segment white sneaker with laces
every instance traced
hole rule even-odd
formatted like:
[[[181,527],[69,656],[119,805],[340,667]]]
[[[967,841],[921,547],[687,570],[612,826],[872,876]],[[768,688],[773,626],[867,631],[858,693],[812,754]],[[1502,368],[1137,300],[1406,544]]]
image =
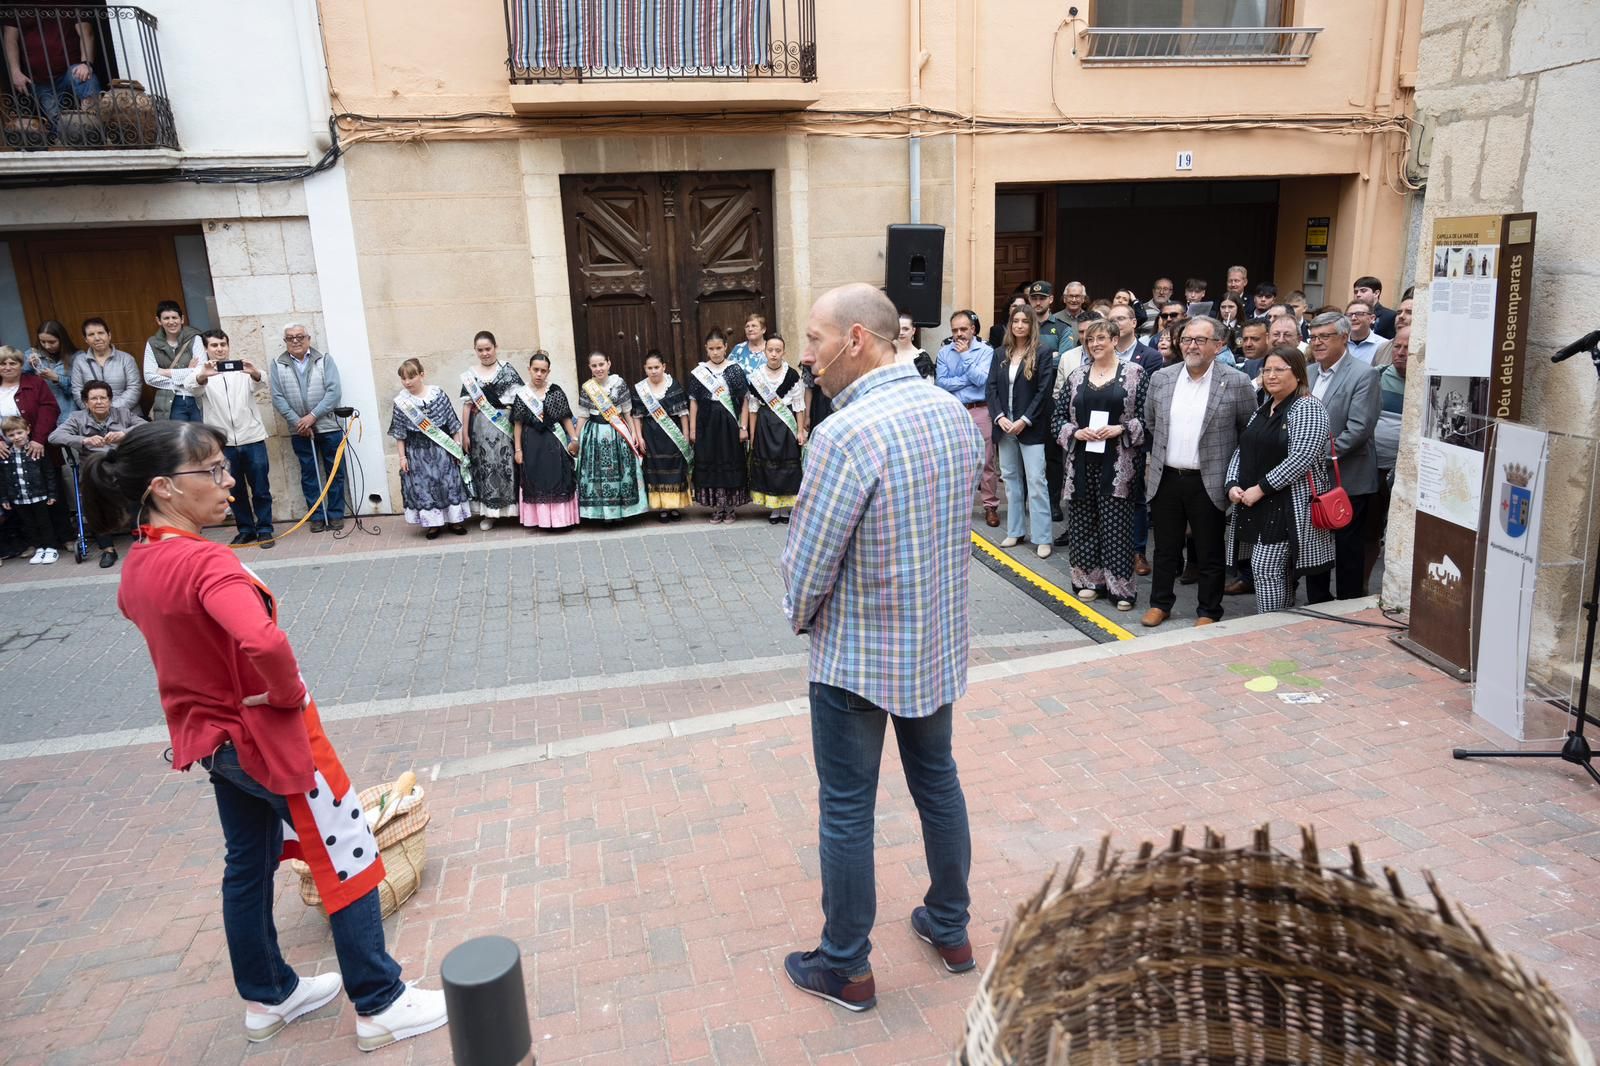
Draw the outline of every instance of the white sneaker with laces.
[[[44,560],[45,549],[41,547],[36,549],[35,553],[28,561],[29,565],[34,565],[41,564]]]
[[[283,1003],[272,1005],[250,1002],[246,1004],[245,1023],[248,1040],[253,1043],[268,1040],[296,1019],[329,1004],[342,990],[341,974],[335,971],[311,977],[302,977],[294,992]]]
[[[444,991],[424,990],[408,984],[404,993],[390,1006],[377,1014],[357,1019],[358,1048],[365,1052],[373,1051],[398,1041],[429,1032],[446,1024],[447,1018]]]
[[[41,565],[48,565],[57,562],[59,555],[58,550],[53,548],[45,548],[43,557],[41,561]]]

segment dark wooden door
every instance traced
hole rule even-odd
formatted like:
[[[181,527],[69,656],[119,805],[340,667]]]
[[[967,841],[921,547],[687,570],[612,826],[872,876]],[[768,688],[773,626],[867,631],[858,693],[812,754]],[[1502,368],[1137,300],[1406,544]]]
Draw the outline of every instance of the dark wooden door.
[[[654,347],[664,354],[670,371],[681,380],[701,357],[701,339],[715,325],[730,334],[730,344],[742,339],[742,323],[749,313],[761,311],[776,328],[772,249],[771,174],[766,171],[562,176],[575,340],[581,375],[590,351],[605,351],[617,373],[634,382],[643,376],[643,356]]]

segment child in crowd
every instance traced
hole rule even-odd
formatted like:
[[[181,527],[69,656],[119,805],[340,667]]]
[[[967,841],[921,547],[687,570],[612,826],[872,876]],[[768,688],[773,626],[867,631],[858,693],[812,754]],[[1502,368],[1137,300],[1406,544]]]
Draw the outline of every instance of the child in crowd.
[[[747,434],[743,413],[749,386],[744,370],[729,360],[725,334],[713,327],[704,340],[705,360],[694,368],[687,386],[690,402],[690,442],[694,449],[693,496],[695,502],[711,510],[712,524],[732,523],[737,507],[750,502],[748,477]]]
[[[807,436],[805,398],[798,372],[784,362],[785,342],[779,335],[767,338],[765,365],[751,374],[746,415],[746,434],[750,442],[750,469],[749,480],[752,502],[770,511],[769,520],[772,524],[787,523],[801,482],[801,455]]]
[[[422,364],[413,358],[403,361],[398,372],[404,387],[395,397],[389,434],[396,442],[406,522],[424,527],[426,540],[436,539],[446,525],[454,535],[466,534],[465,522],[470,516],[468,472],[463,461],[467,455],[456,440],[462,424],[448,396],[439,387],[427,385]]]
[[[60,480],[55,468],[45,456],[35,459],[28,454],[32,428],[24,418],[13,416],[0,419],[0,429],[10,448],[9,457],[0,463],[0,505],[7,513],[10,520],[19,522],[24,540],[36,549],[28,564],[54,564],[58,558],[49,508],[56,504],[60,490]]]

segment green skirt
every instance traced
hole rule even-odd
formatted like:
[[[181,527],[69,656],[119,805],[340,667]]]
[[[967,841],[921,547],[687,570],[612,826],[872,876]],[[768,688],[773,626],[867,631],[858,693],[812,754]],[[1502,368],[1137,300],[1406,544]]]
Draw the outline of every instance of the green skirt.
[[[644,513],[649,505],[639,460],[623,438],[602,418],[592,417],[587,420],[581,433],[577,469],[579,513],[581,518],[608,520],[627,518]]]

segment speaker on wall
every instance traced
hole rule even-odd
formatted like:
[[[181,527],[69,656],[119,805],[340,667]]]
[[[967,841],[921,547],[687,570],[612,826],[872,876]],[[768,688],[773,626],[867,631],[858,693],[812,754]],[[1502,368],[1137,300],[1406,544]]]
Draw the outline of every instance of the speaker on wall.
[[[941,308],[942,274],[945,231],[944,226],[924,224],[892,224],[887,227],[886,254],[886,292],[899,310],[910,314],[916,326],[936,326],[942,322]]]

